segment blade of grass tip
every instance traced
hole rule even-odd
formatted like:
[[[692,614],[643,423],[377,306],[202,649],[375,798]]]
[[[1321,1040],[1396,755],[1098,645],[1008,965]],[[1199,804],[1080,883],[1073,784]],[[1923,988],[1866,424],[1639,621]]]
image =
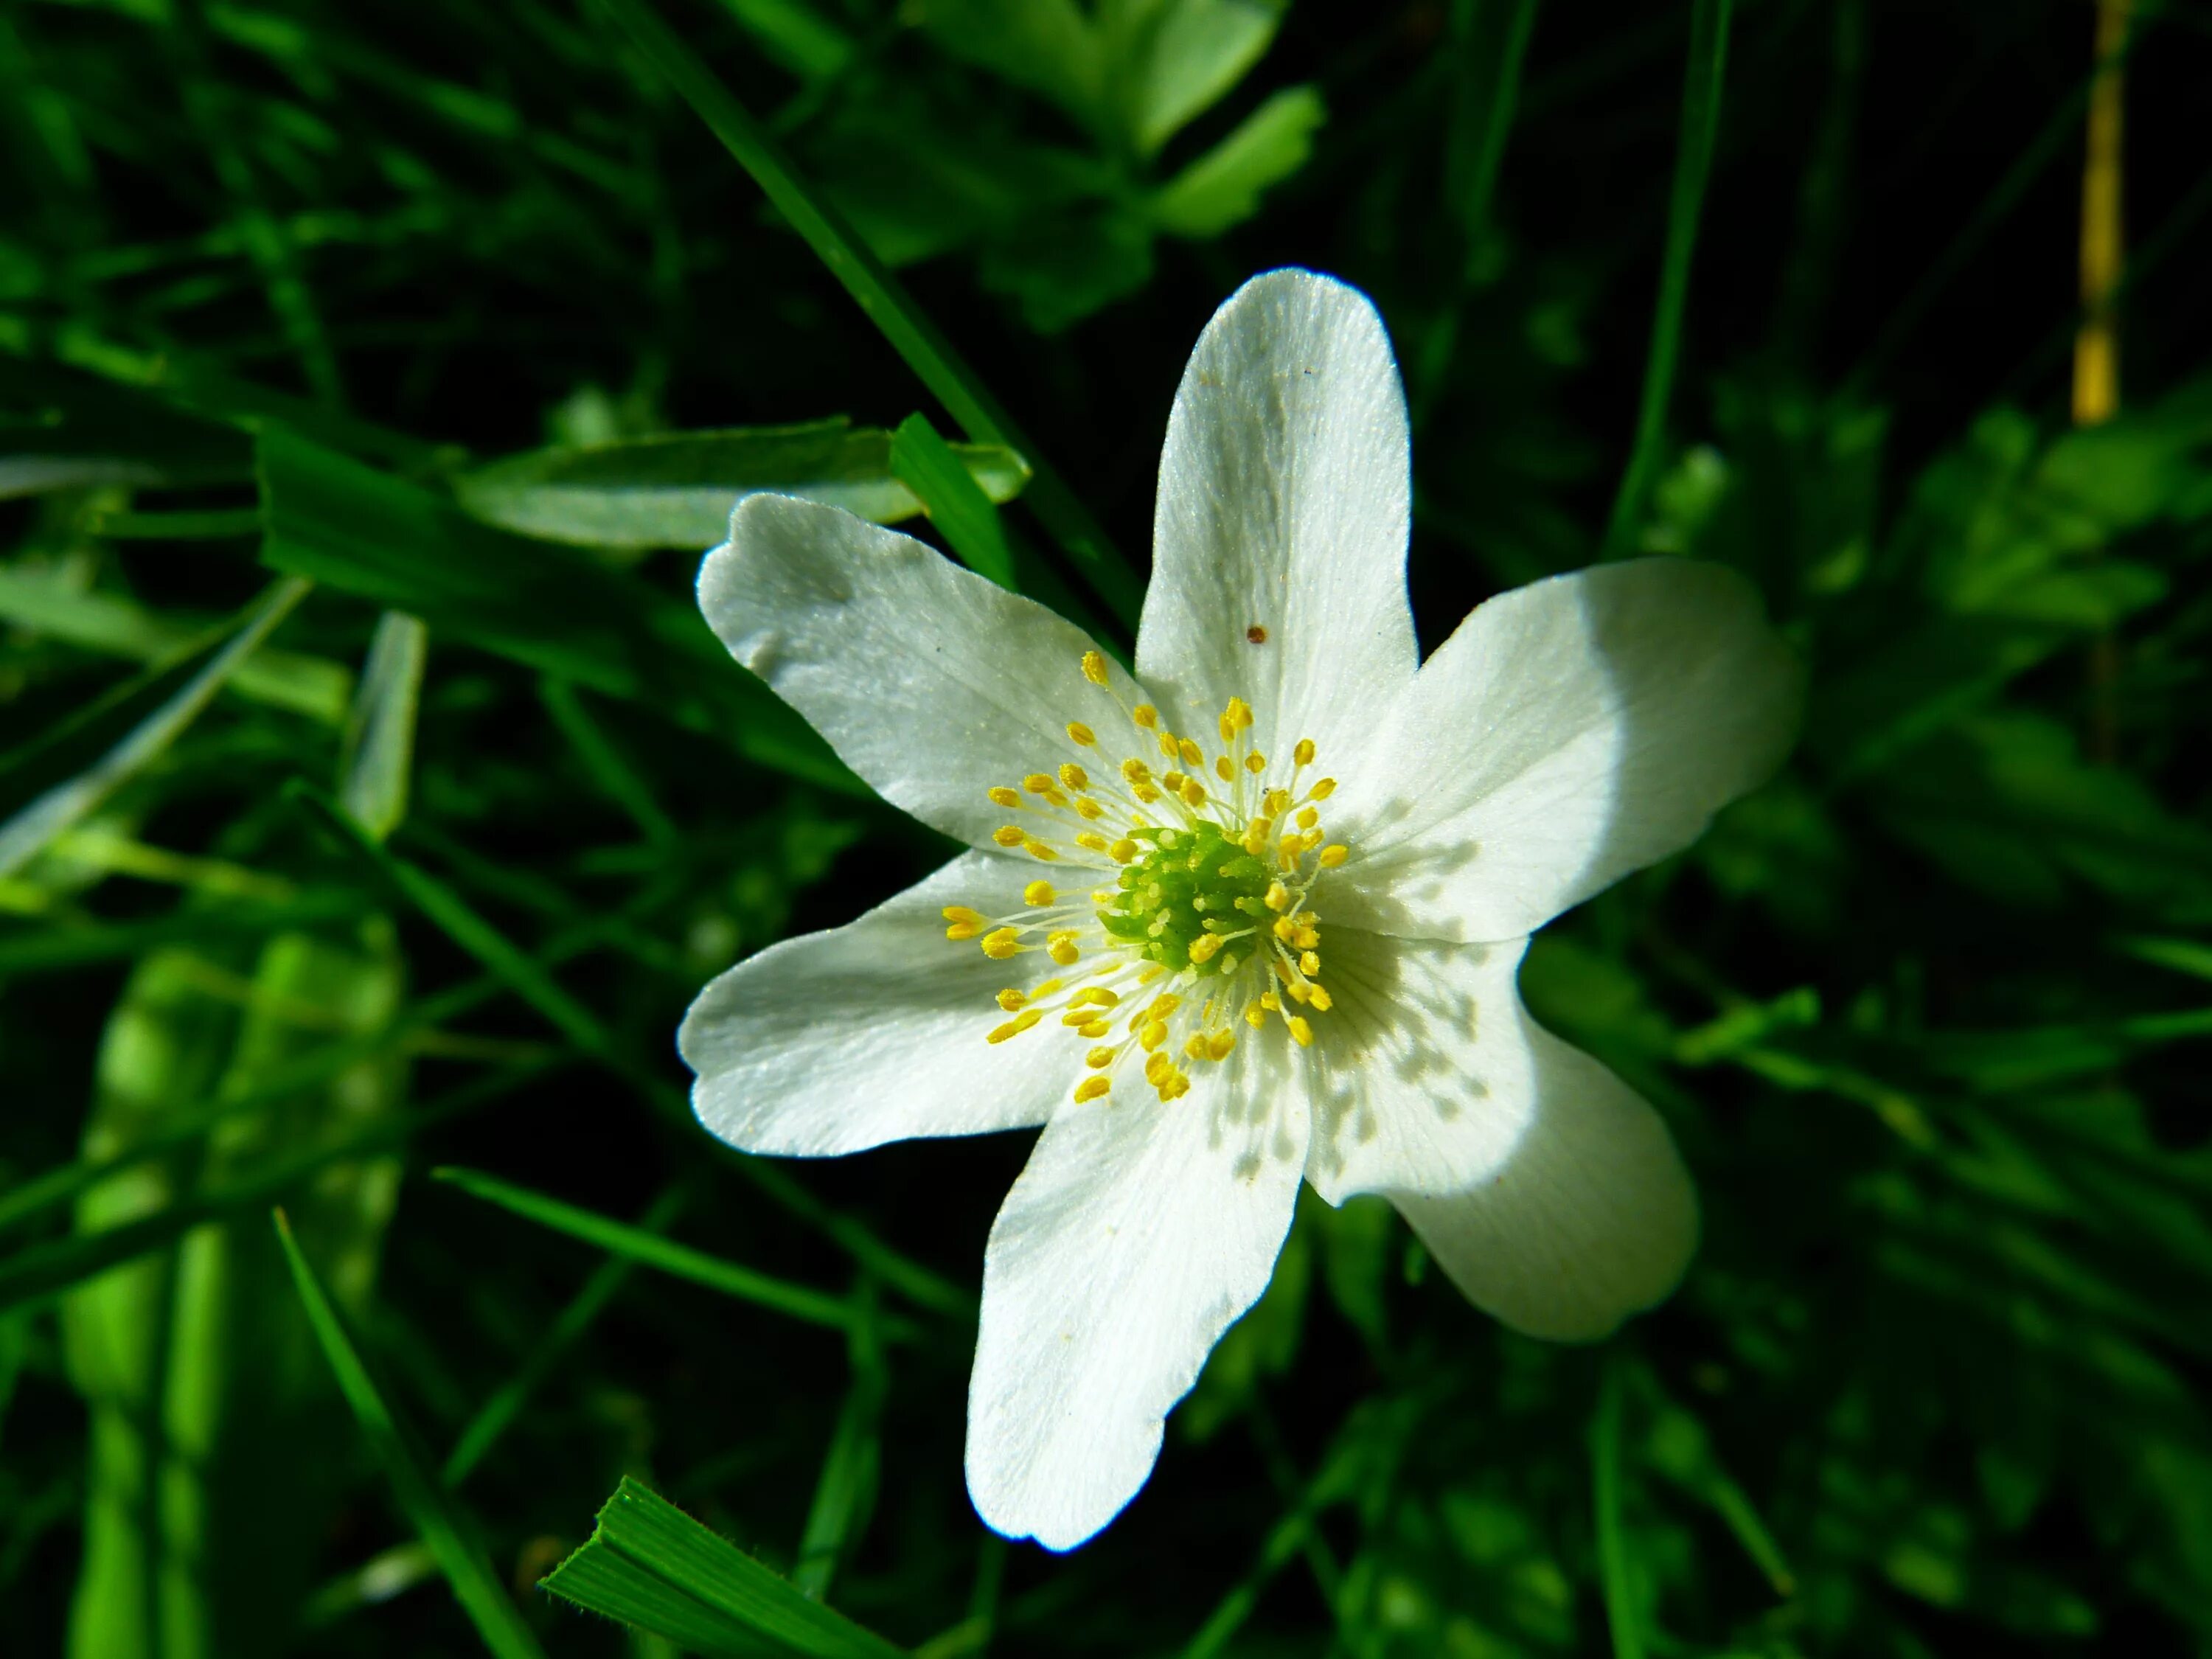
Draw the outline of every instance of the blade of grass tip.
[[[313,585],[296,577],[276,581],[245,615],[232,635],[204,663],[91,764],[31,799],[0,827],[0,878],[14,874],[62,833],[88,816],[136,773],[166,750],[211,702],[224,683],[304,598]],[[104,709],[136,708],[131,700],[136,693],[166,686],[160,669],[124,690],[117,702],[95,704],[84,718],[95,726]],[[56,730],[55,744],[65,744],[77,721]],[[39,756],[27,754],[20,764],[26,769],[38,766]]]
[[[377,840],[387,839],[405,816],[409,798],[419,695],[427,659],[428,633],[422,621],[403,612],[387,611],[379,618],[348,720],[340,771],[340,799],[348,812]]]
[[[299,1249],[282,1209],[273,1212],[276,1229],[312,1328],[343,1394],[406,1513],[489,1649],[501,1659],[543,1659],[542,1651],[494,1571],[465,1518],[430,1476],[404,1425],[380,1392],[315,1273]]]
[[[488,1103],[552,1067],[543,1060],[514,1065],[456,1089],[400,1118],[380,1120],[364,1130],[270,1167],[250,1179],[191,1197],[119,1226],[46,1241],[0,1261],[0,1310],[43,1302],[137,1256],[160,1249],[204,1223],[272,1203],[293,1186],[334,1162],[353,1159],[398,1145],[417,1133]]]
[[[514,1373],[483,1406],[462,1431],[441,1471],[440,1480],[447,1489],[457,1488],[479,1465],[514,1422],[563,1353],[587,1331],[629,1279],[637,1264],[632,1258],[616,1253],[598,1266]],[[636,1224],[641,1231],[658,1236],[677,1219],[690,1196],[682,1187],[670,1187],[655,1200]]]
[[[971,369],[821,194],[799,175],[775,141],[644,0],[598,0],[759,186],[971,440],[1005,444],[1017,451],[1033,471],[1025,501],[1119,621],[1133,629],[1142,597],[1142,584],[1078,497],[996,401]]]
[[[1593,1474],[1593,1509],[1601,1580],[1614,1659],[1642,1659],[1645,1650],[1631,1577],[1631,1565],[1622,1511],[1622,1468],[1623,1367],[1617,1348],[1606,1355],[1590,1437]]]
[[[1012,554],[994,506],[963,464],[921,412],[911,415],[896,429],[889,447],[891,471],[922,503],[924,511],[956,556],[976,573],[1012,591],[1016,586]]]
[[[1666,243],[1635,437],[1605,534],[1603,557],[1626,556],[1659,458],[1679,355],[1689,279],[1717,131],[1732,14],[1732,0],[1693,0],[1690,40]]]
[[[842,1297],[762,1273],[637,1227],[471,1170],[445,1166],[432,1171],[432,1177],[536,1223],[657,1270],[804,1322],[851,1330],[860,1316],[852,1303]]]
[[[854,1378],[833,1432],[808,1513],[791,1580],[802,1595],[815,1601],[825,1599],[838,1565],[865,1524],[873,1503],[880,1462],[880,1419],[888,1384],[872,1289],[865,1279],[853,1297],[856,1317],[848,1340]]]

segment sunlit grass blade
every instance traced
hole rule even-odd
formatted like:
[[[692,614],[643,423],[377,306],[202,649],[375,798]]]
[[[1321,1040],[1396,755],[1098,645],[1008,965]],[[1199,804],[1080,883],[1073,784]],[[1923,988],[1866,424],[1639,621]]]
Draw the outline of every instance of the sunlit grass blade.
[[[339,798],[346,811],[379,841],[386,838],[404,817],[410,793],[417,706],[428,651],[428,633],[420,620],[399,611],[388,611],[378,621],[347,727],[345,753],[341,763]]]
[[[575,1206],[474,1170],[447,1167],[433,1171],[433,1177],[532,1221],[659,1271],[801,1321],[848,1330],[868,1316],[849,1300],[760,1273],[700,1250],[670,1241],[659,1233]]]
[[[658,15],[647,0],[599,0],[743,167],[967,434],[977,441],[1006,444],[1018,452],[1033,473],[1026,500],[1081,573],[1125,626],[1134,628],[1142,591],[1140,581],[1079,500],[981,384],[980,380],[824,198],[800,176],[774,139]]]
[[[224,633],[172,665],[151,672],[25,748],[0,758],[0,810],[13,813],[0,827],[0,878],[15,872],[67,829],[82,820],[172,744],[202,713],[233,672],[306,596],[311,585],[296,578],[277,581]]]
[[[121,1225],[44,1243],[0,1260],[0,1310],[42,1303],[137,1256],[160,1249],[206,1222],[266,1206],[332,1163],[356,1158],[399,1145],[413,1135],[500,1098],[549,1068],[548,1061],[515,1065],[457,1088],[433,1103],[274,1164],[255,1176],[200,1194]]]
[[[1604,537],[1605,556],[1620,556],[1631,550],[1644,501],[1659,464],[1680,350],[1691,272],[1717,132],[1732,15],[1732,0],[1694,0],[1667,236],[1635,435]]]
[[[1614,1659],[1642,1659],[1646,1650],[1640,1601],[1624,1511],[1623,1429],[1625,1363],[1617,1352],[1610,1352],[1603,1361],[1596,1408],[1590,1431],[1593,1512],[1601,1585]]]
[[[349,1407],[392,1486],[396,1498],[432,1553],[487,1647],[501,1659],[542,1659],[542,1651],[486,1558],[465,1518],[430,1475],[404,1425],[398,1419],[362,1358],[334,1305],[295,1242],[281,1210],[274,1221],[310,1323]]]
[[[1016,587],[1012,558],[994,507],[949,445],[935,432],[925,416],[917,411],[900,425],[890,440],[890,463],[894,474],[915,493],[932,522],[956,555],[972,569],[1007,589]]]
[[[448,1487],[458,1486],[480,1465],[564,1353],[585,1334],[628,1281],[637,1263],[629,1256],[616,1253],[599,1266],[536,1344],[514,1375],[484,1402],[461,1432],[441,1470],[441,1481]],[[636,1224],[639,1232],[658,1236],[678,1218],[689,1195],[681,1187],[665,1190]]]
[[[787,1581],[635,1480],[625,1478],[601,1511],[592,1536],[541,1583],[542,1588],[580,1607],[665,1637],[701,1654],[756,1656],[764,1653],[800,1656],[805,1659],[896,1659],[901,1649],[808,1598]]]

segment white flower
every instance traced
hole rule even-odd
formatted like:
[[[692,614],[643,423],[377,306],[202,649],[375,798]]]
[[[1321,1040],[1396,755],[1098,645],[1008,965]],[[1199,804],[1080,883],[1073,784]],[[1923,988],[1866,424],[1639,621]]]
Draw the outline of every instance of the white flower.
[[[854,923],[769,947],[708,985],[679,1034],[703,1123],[750,1152],[827,1157],[903,1139],[1046,1126],[990,1233],[969,1407],[967,1477],[977,1510],[997,1531],[1066,1550],[1103,1528],[1149,1476],[1169,1409],[1190,1389],[1212,1345],[1267,1285],[1302,1176],[1332,1204],[1364,1192],[1387,1195],[1468,1298],[1519,1330],[1559,1340],[1595,1339],[1673,1289],[1696,1242],[1694,1193],[1661,1120],[1607,1069],[1531,1023],[1515,987],[1528,933],[1629,872],[1677,850],[1779,762],[1796,720],[1798,672],[1745,583],[1721,568],[1663,559],[1618,563],[1537,583],[1485,603],[1421,665],[1405,590],[1410,451],[1402,391],[1379,318],[1358,292],[1320,276],[1286,270],[1251,281],[1212,319],[1183,376],[1168,429],[1134,679],[1066,622],[891,531],[793,498],[749,498],[700,573],[700,605],[720,638],[888,799],[974,849]]]

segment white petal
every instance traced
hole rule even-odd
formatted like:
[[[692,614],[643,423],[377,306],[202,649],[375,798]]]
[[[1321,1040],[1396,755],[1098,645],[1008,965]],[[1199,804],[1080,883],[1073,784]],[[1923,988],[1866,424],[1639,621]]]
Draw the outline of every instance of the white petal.
[[[1156,509],[1154,568],[1138,641],[1138,672],[1166,708],[1180,705],[1181,730],[1211,746],[1215,720],[1233,694],[1252,704],[1258,743],[1284,750],[1302,737],[1316,739],[1325,771],[1350,758],[1352,744],[1413,673],[1418,659],[1405,582],[1410,495],[1409,446],[1404,396],[1380,318],[1357,289],[1304,270],[1278,270],[1251,280],[1218,311],[1198,342],[1178,391],[1164,446]]]
[[[976,1133],[1041,1124],[1069,1093],[1080,1071],[1080,1048],[1043,1027],[995,1046],[986,1035],[1009,1017],[993,1000],[1000,988],[1031,986],[1051,970],[1042,952],[993,962],[975,944],[948,941],[940,908],[961,902],[991,913],[1010,908],[1036,866],[1008,858],[970,852],[851,924],[773,945],[714,979],[695,1000],[678,1032],[678,1049],[696,1073],[692,1102],[701,1121],[720,1138],[750,1152],[832,1157],[907,1138]]]
[[[1521,1004],[1514,978],[1526,941],[1468,946],[1330,930],[1328,970],[1336,1006],[1314,1022],[1318,1073],[1307,1177],[1333,1205],[1356,1193],[1382,1193],[1392,1200],[1468,1299],[1516,1329],[1554,1340],[1594,1340],[1672,1291],[1694,1250],[1698,1229],[1694,1191],[1664,1125],[1652,1109],[1598,1062],[1535,1025]]]
[[[1494,941],[1519,938],[1630,872],[1689,845],[1720,807],[1765,781],[1784,756],[1796,730],[1803,689],[1801,665],[1764,619],[1754,590],[1727,568],[1669,558],[1607,565],[1532,584],[1491,599],[1469,616],[1379,723],[1361,761],[1342,781],[1329,823],[1353,848],[1341,883],[1333,878],[1322,908],[1331,920],[1411,937]]]
[[[1079,665],[1092,641],[1052,611],[958,567],[919,542],[839,510],[787,496],[753,495],[733,512],[730,542],[708,554],[698,577],[699,605],[732,655],[809,720],[852,769],[886,799],[931,825],[979,848],[1007,817],[985,792],[1071,759],[1097,761],[1070,742],[1065,725],[1079,720],[1101,732],[1119,729],[1122,716],[1108,692],[1087,681]],[[1109,662],[1109,672],[1127,702],[1142,700],[1132,682]]]
[[[1305,1149],[1308,1119],[1302,1103],[1273,1101],[1262,1079],[1283,1066],[1265,1039],[1247,1042],[1181,1099],[1164,1106],[1139,1077],[1126,1078],[1109,1099],[1062,1110],[1048,1126],[997,1219],[988,1243],[977,1355],[970,1389],[967,1469],[970,1493],[982,1519],[1000,1533],[1068,1550],[1101,1529],[1141,1486],[1157,1461],[1166,1413],[1191,1387],[1216,1340],[1265,1290],[1290,1222]]]

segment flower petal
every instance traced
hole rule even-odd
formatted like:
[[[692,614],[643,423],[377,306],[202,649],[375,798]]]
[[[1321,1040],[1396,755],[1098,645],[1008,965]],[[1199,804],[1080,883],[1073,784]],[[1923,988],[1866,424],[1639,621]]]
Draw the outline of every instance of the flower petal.
[[[752,495],[733,512],[730,542],[708,553],[699,573],[698,600],[708,622],[735,657],[808,720],[852,769],[887,799],[945,833],[981,848],[1007,817],[985,798],[988,788],[1084,756],[1067,736],[1066,721],[1115,730],[1123,716],[1107,690],[1086,680],[1080,664],[1092,641],[1053,612],[957,566],[922,544],[837,509],[788,497]],[[1109,661],[1105,670],[1127,703],[1142,700],[1128,677]]]
[[[1384,718],[1340,787],[1330,818],[1354,849],[1342,884],[1332,882],[1325,908],[1332,920],[1412,937],[1484,940],[1517,939],[1629,872],[1689,845],[1721,806],[1764,781],[1784,756],[1796,730],[1803,687],[1800,665],[1763,618],[1754,590],[1726,568],[1674,559],[1647,559],[1594,568],[1510,591],[1480,605],[1434,654]]]
[[[993,1228],[987,1255],[981,1326],[970,1392],[967,1468],[970,1493],[982,1519],[1000,1533],[1068,1550],[1103,1528],[1144,1483],[1158,1458],[1165,1413],[1191,1388],[1214,1341],[1264,1291],[1289,1224],[1304,1157],[1308,1118],[1301,1103],[1279,1106],[1261,1080],[1281,1066],[1267,1041],[1248,1041],[1182,1098],[1164,1105],[1136,1079],[1106,1100],[1060,1112],[1045,1131]]]
[[[1383,702],[1401,690],[1419,663],[1404,579],[1410,506],[1409,443],[1403,392],[1380,317],[1357,289],[1304,270],[1279,270],[1252,279],[1219,308],[1202,334],[1183,376],[1169,424],[1156,506],[1154,567],[1137,644],[1139,676],[1168,708],[1180,705],[1181,730],[1210,746],[1214,720],[1233,695],[1254,708],[1257,742],[1285,749],[1303,737],[1316,740],[1324,769],[1340,764]]]
[[[1673,1291],[1693,1252],[1698,1227],[1694,1192],[1665,1127],[1653,1109],[1598,1062],[1535,1025],[1521,1004],[1514,978],[1526,941],[1474,946],[1403,940],[1337,928],[1329,934],[1334,1009],[1316,1023],[1317,1074],[1307,1177],[1333,1205],[1358,1192],[1389,1196],[1466,1297],[1516,1330],[1556,1340],[1594,1340]]]
[[[694,1001],[678,1035],[678,1049],[694,1070],[693,1107],[706,1127],[724,1140],[753,1153],[832,1157],[907,1138],[978,1133],[1041,1124],[1067,1095],[1080,1068],[1080,1050],[1071,1045],[1041,1054],[1057,1030],[992,1045],[986,1035],[1006,1018],[992,1000],[1001,987],[1029,988],[1051,970],[1042,952],[994,962],[974,945],[949,942],[940,908],[951,903],[997,910],[1032,872],[1032,867],[1006,857],[970,852],[849,925],[774,944],[715,978]]]

